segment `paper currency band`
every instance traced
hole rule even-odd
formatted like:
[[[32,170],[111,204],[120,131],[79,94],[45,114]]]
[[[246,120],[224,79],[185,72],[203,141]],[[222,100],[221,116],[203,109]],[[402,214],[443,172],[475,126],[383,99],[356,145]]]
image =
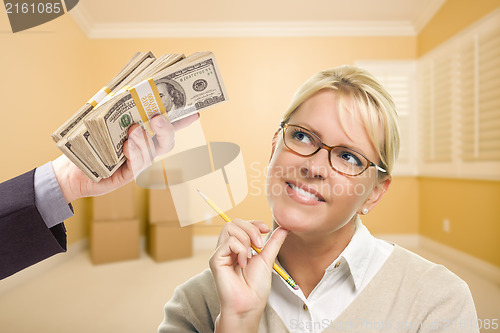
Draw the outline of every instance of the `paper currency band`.
[[[98,103],[102,100],[109,94],[111,93],[111,89],[106,86],[105,86],[99,90],[87,103],[87,104],[91,104],[94,109]]]
[[[156,85],[153,79],[149,78],[133,87],[128,89],[132,97],[141,117],[141,119],[146,129],[150,135],[154,135],[153,131],[150,129],[149,122],[155,115],[162,114],[166,114],[165,108],[160,96]]]
[[[125,86],[116,92],[111,92],[100,101],[96,104],[98,105],[93,108],[98,107],[106,102],[112,98],[113,96],[118,95],[123,92],[128,90],[131,87],[127,85]]]

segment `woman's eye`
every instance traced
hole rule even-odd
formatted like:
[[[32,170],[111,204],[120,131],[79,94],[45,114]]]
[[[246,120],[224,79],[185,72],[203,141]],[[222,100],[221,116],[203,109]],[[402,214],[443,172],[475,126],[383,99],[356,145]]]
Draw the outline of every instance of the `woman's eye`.
[[[346,162],[357,166],[362,166],[362,164],[359,158],[353,154],[349,152],[341,152],[343,153],[339,154],[339,157]]]
[[[302,143],[312,143],[312,141],[311,136],[306,133],[301,131],[297,131],[291,134],[293,139]]]

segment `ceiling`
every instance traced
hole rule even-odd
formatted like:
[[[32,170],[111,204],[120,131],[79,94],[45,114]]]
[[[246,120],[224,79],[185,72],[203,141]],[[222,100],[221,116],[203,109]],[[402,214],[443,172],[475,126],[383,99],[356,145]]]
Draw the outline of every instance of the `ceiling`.
[[[445,0],[303,0],[213,0],[209,1],[193,0],[148,0],[134,1],[112,0],[83,0],[70,12],[73,18],[89,38],[184,37],[229,36],[302,36],[325,35],[416,35],[440,8]]]

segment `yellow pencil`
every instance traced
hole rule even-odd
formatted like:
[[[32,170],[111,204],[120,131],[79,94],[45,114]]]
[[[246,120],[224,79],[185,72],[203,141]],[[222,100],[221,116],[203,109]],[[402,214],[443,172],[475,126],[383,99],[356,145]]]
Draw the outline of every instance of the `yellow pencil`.
[[[273,267],[276,272],[295,290],[299,290],[299,287],[293,279],[278,266],[277,267],[276,262]],[[227,222],[231,222],[231,219],[221,210],[217,206],[214,202],[205,195],[198,189],[197,190],[199,193],[208,204]],[[258,253],[262,252],[261,251],[260,249],[251,244],[252,249]]]

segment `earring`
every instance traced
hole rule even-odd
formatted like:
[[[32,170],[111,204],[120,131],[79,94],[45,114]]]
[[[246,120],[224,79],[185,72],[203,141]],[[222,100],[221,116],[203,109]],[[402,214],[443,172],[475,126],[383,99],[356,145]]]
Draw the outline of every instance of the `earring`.
[[[368,209],[367,208],[363,208],[362,210],[362,214],[365,215],[368,213]]]

